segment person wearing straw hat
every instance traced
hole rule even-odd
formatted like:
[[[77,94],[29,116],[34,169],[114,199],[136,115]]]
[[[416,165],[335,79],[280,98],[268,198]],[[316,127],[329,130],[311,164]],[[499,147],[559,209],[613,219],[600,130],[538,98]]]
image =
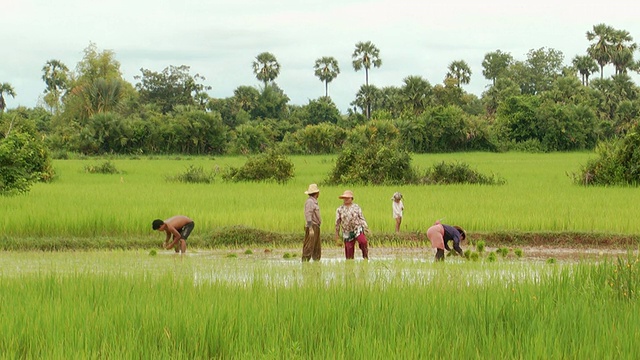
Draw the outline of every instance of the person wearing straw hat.
[[[361,209],[357,204],[353,203],[354,196],[352,190],[346,190],[339,198],[343,200],[343,205],[337,208],[336,212],[335,233],[336,242],[339,238],[341,228],[344,243],[346,259],[354,259],[355,242],[357,241],[361,250],[364,259],[368,259],[368,245],[366,237],[364,233],[368,231],[368,226]]]
[[[393,216],[395,220],[395,232],[398,233],[400,232],[400,226],[402,221],[404,206],[402,201],[403,195],[399,192],[395,192],[391,199],[393,202],[392,204]]]
[[[453,226],[442,224],[439,220],[427,230],[427,236],[431,242],[432,248],[436,248],[435,261],[444,261],[445,257],[444,250],[451,251],[447,243],[448,241],[453,240],[453,249],[461,256],[463,256],[463,252],[460,246],[460,242],[466,239],[466,233],[460,226]]]
[[[321,223],[320,210],[318,202],[320,191],[317,184],[310,184],[307,191],[304,193],[308,195],[304,208],[304,214],[306,223],[305,228],[305,233],[303,247],[302,262],[308,262],[311,258],[315,261],[319,261],[321,257],[321,251],[320,228]]]

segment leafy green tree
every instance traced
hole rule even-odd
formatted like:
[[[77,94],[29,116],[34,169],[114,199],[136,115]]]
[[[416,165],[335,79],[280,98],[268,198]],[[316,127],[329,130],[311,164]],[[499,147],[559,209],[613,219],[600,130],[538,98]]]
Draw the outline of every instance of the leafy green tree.
[[[315,72],[315,76],[319,78],[325,85],[325,97],[328,97],[328,84],[337,77],[340,72],[339,66],[337,60],[333,57],[323,57],[316,60],[314,67]]]
[[[46,62],[42,69],[43,73],[42,80],[46,83],[44,102],[51,108],[55,114],[59,113],[61,102],[60,102],[64,91],[68,88],[69,74],[69,70],[67,66],[59,60],[53,59]]]
[[[625,73],[630,69],[634,70],[636,64],[633,57],[634,52],[638,49],[638,45],[633,42],[633,38],[627,30],[615,30],[612,35],[612,41],[613,49],[611,55],[611,62],[615,68],[615,74],[617,75]]]
[[[253,71],[256,76],[256,78],[264,83],[264,88],[266,91],[268,83],[274,81],[280,73],[280,65],[274,55],[268,52],[263,52],[256,56],[256,58],[253,62]]]
[[[211,87],[204,85],[200,82],[206,79],[198,74],[190,75],[190,67],[185,65],[177,66],[171,65],[160,72],[156,72],[142,68],[140,70],[143,75],[133,77],[140,81],[135,85],[140,95],[140,100],[144,103],[149,103],[157,105],[164,114],[173,111],[176,106],[181,105],[199,105],[202,109],[206,103],[207,98],[202,98]]]
[[[402,89],[394,86],[386,86],[380,89],[379,98],[377,102],[378,103],[379,111],[385,111],[389,113],[391,118],[396,118],[400,116],[404,110],[405,105],[405,101],[402,94]]]
[[[496,85],[496,79],[506,73],[508,68],[513,64],[514,59],[510,53],[505,53],[500,50],[496,50],[496,51],[488,53],[485,56],[482,63],[483,69],[483,74],[485,78],[492,81],[492,85]]]
[[[527,94],[536,95],[551,88],[553,82],[557,77],[562,75],[564,56],[560,51],[553,49],[547,49],[543,48],[533,49],[528,52],[526,62],[516,61],[510,68],[510,77],[519,84],[523,94]]]
[[[448,71],[446,75],[447,78],[451,78],[456,80],[456,84],[459,89],[462,84],[469,84],[472,73],[470,68],[468,64],[463,60],[458,61],[453,61],[448,67]]]
[[[115,53],[111,50],[105,50],[99,52],[95,43],[90,43],[84,50],[84,55],[82,60],[77,65],[77,69],[76,69],[78,76],[77,83],[89,83],[100,78],[105,79],[122,79],[122,74],[120,70],[120,64],[115,58]]]
[[[488,115],[493,115],[500,104],[510,97],[520,95],[521,93],[520,86],[508,77],[497,78],[497,82],[484,92],[481,99],[486,111]]]
[[[260,97],[260,92],[256,88],[249,86],[240,86],[234,90],[234,94],[233,99],[235,104],[241,109],[249,113],[250,113],[256,108],[258,101]]]
[[[5,94],[11,97],[15,99],[16,93],[13,87],[8,83],[0,83],[0,113],[3,113],[6,107]]]
[[[605,24],[601,23],[601,24],[594,25],[592,31],[587,31],[586,36],[589,41],[596,41],[588,46],[587,53],[600,65],[600,78],[603,79],[603,69],[611,60],[613,49],[613,45],[612,43],[615,29]]]
[[[589,76],[595,72],[599,71],[598,65],[592,57],[588,56],[575,56],[572,62],[573,65],[581,76],[583,86],[589,86]]]
[[[420,76],[408,76],[403,80],[404,84],[401,89],[402,98],[405,103],[407,108],[411,109],[412,112],[417,115],[425,111],[430,102],[431,98],[432,86],[428,81]]]
[[[339,111],[333,101],[328,97],[322,97],[316,100],[310,100],[308,104],[305,107],[306,113],[302,123],[305,125],[315,125],[325,123],[337,124],[341,117]]]
[[[288,110],[287,105],[290,99],[278,85],[274,83],[266,85],[259,97],[256,106],[251,113],[253,119],[285,119],[288,115]]]
[[[352,64],[355,70],[355,71],[360,71],[363,67],[365,71],[365,85],[369,86],[369,70],[372,66],[378,68],[382,65],[382,61],[379,56],[380,50],[370,41],[365,42],[359,42],[355,45],[355,49],[352,55]],[[370,116],[370,113],[367,114]]]

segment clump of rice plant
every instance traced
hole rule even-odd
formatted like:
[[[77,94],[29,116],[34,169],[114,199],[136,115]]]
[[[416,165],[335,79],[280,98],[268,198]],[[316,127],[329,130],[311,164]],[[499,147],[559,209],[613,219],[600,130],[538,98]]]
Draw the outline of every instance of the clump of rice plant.
[[[509,252],[509,249],[505,247],[502,247],[498,249],[497,248],[496,253],[497,253],[503,257],[503,258],[507,256]]]
[[[95,174],[116,174],[121,173],[111,161],[107,160],[102,163],[99,164],[87,165],[84,168],[85,172]]]
[[[488,254],[487,259],[488,262],[495,262],[497,259],[496,252],[492,252]]]
[[[502,185],[506,183],[505,179],[500,178],[495,175],[486,175],[479,172],[477,170],[471,169],[469,165],[463,162],[458,162],[448,163],[442,162],[434,165],[426,171],[425,175],[420,179],[420,183],[425,184],[471,184],[494,185]]]
[[[245,250],[244,254],[248,255],[252,255],[253,253],[254,252],[250,249],[246,249],[248,250]]]
[[[216,173],[212,171],[206,171],[200,166],[189,165],[184,172],[171,176],[167,176],[166,180],[170,182],[195,183],[204,183],[208,184],[214,182]]]
[[[283,255],[284,260],[285,259],[289,259],[293,257],[293,255],[291,253],[287,252],[286,251]]]
[[[225,257],[230,258],[236,258],[238,257],[237,254],[233,253],[230,253]]]
[[[548,258],[546,261],[547,264],[555,264],[557,262],[555,258]]]
[[[485,249],[485,246],[486,244],[484,240],[479,240],[476,244],[476,249],[478,252],[479,253],[483,253]]]
[[[478,261],[479,259],[479,253],[477,252],[471,252],[470,256],[470,260],[474,261]]]
[[[470,256],[472,252],[470,249],[468,249],[464,251],[464,256],[468,261],[470,258]]]
[[[514,250],[514,254],[515,254],[517,258],[521,258],[523,255],[523,250],[518,248]]]
[[[154,249],[152,249],[149,253],[150,256],[155,256],[157,255],[157,251]]]

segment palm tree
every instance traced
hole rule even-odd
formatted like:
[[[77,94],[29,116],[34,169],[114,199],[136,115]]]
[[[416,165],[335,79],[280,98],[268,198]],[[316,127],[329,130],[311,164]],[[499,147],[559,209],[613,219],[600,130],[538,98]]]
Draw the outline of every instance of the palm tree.
[[[69,70],[67,66],[58,60],[53,59],[46,62],[42,69],[43,73],[42,79],[46,85],[46,89],[44,90],[45,96],[45,102],[58,114],[60,104],[61,92],[67,88],[68,74]]]
[[[424,111],[428,104],[432,89],[431,84],[426,80],[420,76],[408,76],[403,80],[404,84],[401,90],[403,100],[407,107],[411,108],[416,115],[418,115]]]
[[[368,77],[368,72],[372,65],[378,68],[382,65],[382,61],[379,57],[379,50],[372,42],[369,41],[365,42],[358,42],[352,55],[353,62],[352,63],[355,70],[358,71],[364,68],[365,70],[365,85],[369,86]]]
[[[356,95],[356,99],[350,104],[357,107],[367,114],[367,119],[370,119],[371,110],[373,105],[379,100],[380,94],[380,90],[373,85],[362,85]]]
[[[572,61],[573,65],[580,74],[583,86],[589,86],[589,76],[594,73],[599,71],[598,65],[594,59],[587,55],[582,56],[576,56]]]
[[[469,84],[470,80],[470,77],[472,73],[470,68],[468,64],[463,60],[453,61],[448,67],[448,72],[445,78],[452,78],[456,80],[457,87],[460,88],[462,84]]]
[[[634,64],[633,53],[637,50],[638,46],[636,43],[632,43],[633,38],[627,30],[615,30],[612,35],[612,42],[613,48],[611,56],[611,63],[615,66],[615,75],[626,73],[629,68],[633,68]]]
[[[280,65],[274,55],[268,52],[264,52],[258,55],[253,63],[253,71],[256,76],[258,80],[263,82],[266,88],[269,82],[275,80],[279,74],[280,70]]]
[[[593,31],[587,31],[586,36],[589,41],[597,40],[596,42],[591,44],[587,49],[587,53],[599,64],[600,68],[601,79],[603,79],[603,67],[611,61],[612,50],[612,39],[615,29],[605,24],[593,25]]]
[[[3,113],[6,107],[6,100],[5,102],[4,94],[8,95],[14,98],[16,97],[16,93],[12,86],[8,83],[0,83],[0,113]]]
[[[314,67],[315,71],[315,76],[325,83],[325,97],[328,97],[328,83],[335,79],[340,72],[337,60],[333,57],[323,57],[316,60]]]

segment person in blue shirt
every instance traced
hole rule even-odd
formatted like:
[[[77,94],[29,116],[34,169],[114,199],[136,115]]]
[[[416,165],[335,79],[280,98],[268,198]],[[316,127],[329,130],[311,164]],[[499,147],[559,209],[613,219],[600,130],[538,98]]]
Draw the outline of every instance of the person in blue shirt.
[[[466,232],[461,227],[442,224],[440,221],[436,221],[434,225],[427,230],[427,236],[431,242],[432,248],[436,248],[435,261],[444,261],[445,256],[444,250],[451,251],[451,250],[447,242],[453,240],[453,248],[459,255],[463,256],[463,252],[460,246],[460,242],[466,239]]]

